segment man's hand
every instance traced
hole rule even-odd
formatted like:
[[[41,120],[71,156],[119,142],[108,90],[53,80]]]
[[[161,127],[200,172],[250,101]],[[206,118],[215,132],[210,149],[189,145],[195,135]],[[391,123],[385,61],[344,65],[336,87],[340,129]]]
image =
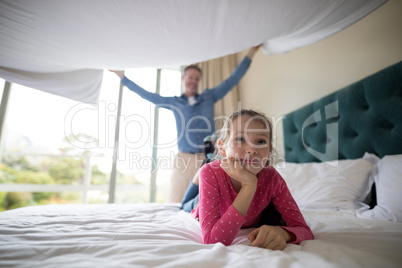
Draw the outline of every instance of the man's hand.
[[[253,246],[275,250],[282,250],[286,247],[286,243],[290,241],[294,240],[294,235],[290,233],[284,229],[278,226],[261,225],[262,226],[254,230],[247,236],[250,241],[252,247]]]
[[[113,70],[109,70],[109,71],[114,73],[118,76],[119,76],[120,79],[123,79],[124,75],[124,71]]]
[[[262,45],[261,43],[260,45],[253,47],[250,48],[248,53],[247,56],[249,59],[252,59],[257,51]]]

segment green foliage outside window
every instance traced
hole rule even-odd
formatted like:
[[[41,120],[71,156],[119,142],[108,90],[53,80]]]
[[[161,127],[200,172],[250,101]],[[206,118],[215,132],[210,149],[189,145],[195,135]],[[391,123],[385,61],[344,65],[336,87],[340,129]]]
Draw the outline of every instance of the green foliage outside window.
[[[58,184],[78,185],[82,184],[85,166],[84,159],[68,158],[56,158],[46,157],[35,167],[31,166],[26,156],[22,156],[4,157],[1,165],[0,163],[0,184],[43,184],[47,185]],[[81,193],[71,193],[59,192],[55,193],[43,192],[0,192],[0,211],[26,206],[35,205],[73,203],[81,203]],[[104,183],[108,175],[101,172],[97,166],[92,166],[93,174],[98,178],[97,181]]]
[[[53,185],[72,185],[76,186],[83,185],[85,174],[85,168],[92,153],[86,148],[76,148],[68,141],[74,139],[71,137],[66,137],[63,141],[63,148],[60,148],[61,155],[57,156],[29,156],[17,153],[3,155],[0,165],[0,184],[30,184]],[[82,192],[0,192],[0,211],[8,210],[26,206],[52,204],[73,204],[82,202]],[[97,165],[92,165],[91,170],[91,185],[109,185],[110,175],[101,171]],[[149,192],[143,192],[129,193],[121,194],[120,202],[148,202]],[[117,176],[119,184],[131,185],[143,183],[134,176],[117,172]],[[106,192],[95,194],[100,197],[89,197],[89,203],[95,203],[104,202]],[[93,137],[83,134],[78,134],[75,138],[87,142],[98,142]]]

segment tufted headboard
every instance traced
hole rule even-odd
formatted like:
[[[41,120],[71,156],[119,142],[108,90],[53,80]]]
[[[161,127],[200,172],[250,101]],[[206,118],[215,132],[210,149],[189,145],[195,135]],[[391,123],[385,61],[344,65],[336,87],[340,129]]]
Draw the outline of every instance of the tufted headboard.
[[[341,159],[354,159],[362,157],[365,152],[373,153],[381,158],[385,155],[402,154],[402,61],[372,75],[286,115],[283,122],[285,149],[285,160],[289,162],[302,163],[327,161]]]

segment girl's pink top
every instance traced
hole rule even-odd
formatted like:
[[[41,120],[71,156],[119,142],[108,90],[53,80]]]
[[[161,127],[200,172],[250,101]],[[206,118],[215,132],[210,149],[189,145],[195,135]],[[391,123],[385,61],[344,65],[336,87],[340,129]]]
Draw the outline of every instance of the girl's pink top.
[[[200,175],[199,204],[191,213],[194,217],[199,219],[204,243],[209,244],[220,242],[227,246],[231,244],[241,228],[260,227],[261,212],[272,202],[281,215],[287,226],[283,228],[295,235],[296,239],[290,243],[299,243],[305,240],[314,239],[312,232],[306,223],[284,180],[276,170],[270,166],[264,168],[258,175],[257,189],[245,217],[244,217],[234,208],[232,204],[238,193],[234,189],[228,176],[224,170],[220,167],[221,160],[216,160],[203,166],[200,171]]]

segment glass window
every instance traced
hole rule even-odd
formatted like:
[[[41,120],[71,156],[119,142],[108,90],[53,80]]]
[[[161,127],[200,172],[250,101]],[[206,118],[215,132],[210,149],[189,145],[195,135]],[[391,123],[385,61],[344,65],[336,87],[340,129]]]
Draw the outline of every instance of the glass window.
[[[174,157],[177,152],[177,137],[176,122],[173,113],[166,109],[159,109],[158,138],[158,146],[157,144],[158,152],[158,167],[156,175],[156,183],[157,187],[156,198],[156,202],[165,202],[167,197],[169,187],[171,167],[173,164]],[[179,69],[163,69],[161,73],[161,83],[160,94],[163,96],[177,96],[181,95],[181,73]]]
[[[149,202],[150,186],[150,179],[152,159],[152,142],[153,120],[153,113],[154,105],[128,89],[124,86],[120,121],[119,146],[117,168],[118,173],[116,180],[117,181],[115,199],[115,203],[140,202]],[[125,71],[125,75],[147,91],[154,93],[156,88],[156,77],[157,71],[153,68],[138,68],[134,69],[129,69]]]
[[[110,78],[115,74],[105,72],[100,95],[99,106],[81,103],[65,98],[16,84],[12,84],[9,97],[1,145],[1,151],[2,161],[0,167],[0,182],[3,190],[0,194],[0,209],[7,209],[22,206],[55,203],[107,202],[107,196],[112,160],[113,145],[107,142],[114,139],[114,132],[107,132],[107,128],[100,123],[106,118],[116,116],[116,112],[106,108],[117,104],[119,82]]]
[[[177,152],[176,137],[176,129],[171,127],[175,125],[175,120],[172,112],[166,109],[158,109],[159,118],[158,125],[155,126],[155,105],[125,88],[123,94],[123,100],[120,127],[118,173],[115,202],[150,202],[151,191],[152,163],[158,166],[156,181],[157,186],[155,202],[163,202],[166,200],[169,176],[169,169],[162,163],[170,160],[172,156]],[[138,68],[125,71],[127,77],[149,92],[155,93],[157,84],[157,70],[153,68]],[[163,96],[171,96],[180,95],[180,87],[181,75],[179,70],[164,70],[161,71],[160,92],[159,94]],[[153,148],[154,136],[156,129],[158,134],[157,155],[157,160],[153,159]]]
[[[1,144],[0,183],[3,189],[0,193],[0,210],[29,205],[64,203],[107,203],[109,196],[109,186],[113,161],[120,81],[114,73],[105,70],[98,105],[85,104],[16,84],[12,83]],[[115,202],[120,203],[149,202],[152,161],[153,137],[156,130],[159,134],[157,147],[158,164],[159,168],[156,175],[157,193],[156,202],[164,202],[167,194],[169,167],[159,165],[160,161],[171,161],[177,151],[175,122],[173,115],[168,109],[158,109],[159,121],[155,127],[155,106],[124,87],[120,121]],[[149,92],[156,92],[157,69],[152,68],[137,68],[125,71],[127,76]],[[160,95],[165,96],[180,95],[180,71],[175,69],[161,70]]]

